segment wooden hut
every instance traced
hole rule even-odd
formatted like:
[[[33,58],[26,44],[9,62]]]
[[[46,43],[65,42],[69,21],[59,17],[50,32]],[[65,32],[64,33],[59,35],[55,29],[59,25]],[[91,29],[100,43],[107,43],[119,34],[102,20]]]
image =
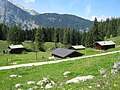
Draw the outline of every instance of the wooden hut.
[[[66,49],[62,48],[58,48],[52,51],[52,56],[61,58],[72,57],[76,57],[84,55],[80,53],[75,51],[75,50]]]
[[[24,48],[24,46],[22,45],[9,45],[8,48],[9,53],[14,54],[19,54],[23,52]]]
[[[115,43],[112,41],[99,41],[95,43],[95,48],[98,50],[106,50],[111,48],[115,48]]]
[[[84,50],[86,48],[82,45],[74,45],[76,46],[72,46],[68,49],[79,50]]]

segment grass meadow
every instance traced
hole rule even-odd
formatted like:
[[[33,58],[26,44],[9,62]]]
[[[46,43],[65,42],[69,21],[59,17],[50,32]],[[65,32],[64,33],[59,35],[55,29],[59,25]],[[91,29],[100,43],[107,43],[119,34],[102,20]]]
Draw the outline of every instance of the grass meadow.
[[[22,89],[20,90],[28,90],[28,89],[33,87],[35,85],[27,85],[27,81],[33,81],[37,82],[43,78],[44,77],[50,78],[52,80],[56,83],[54,87],[51,89],[49,90],[119,90],[120,88],[120,72],[114,75],[111,75],[110,71],[114,62],[120,62],[120,53],[116,53],[116,54],[109,55],[96,57],[89,58],[72,61],[58,63],[56,64],[46,65],[40,66],[34,67],[36,66],[29,67],[25,67],[8,70],[4,70],[0,71],[0,90],[19,90],[14,86],[19,83],[20,83],[24,86],[20,88]],[[37,52],[37,61],[36,58],[36,53],[34,52],[29,52],[25,54],[3,54],[2,51],[7,49],[7,47],[9,44],[5,41],[0,41],[0,66],[6,66],[16,64],[31,63],[35,62],[39,62],[48,61],[48,57],[52,56],[50,52],[55,48],[54,43],[50,42],[45,43],[46,52]],[[76,77],[79,76],[85,76],[83,75],[88,76],[86,75],[91,75],[95,76],[94,79],[83,82],[82,82],[75,84],[66,84],[66,81]],[[104,51],[102,51],[96,50],[92,48],[87,48],[84,50],[78,50],[78,52],[82,53],[85,55],[90,55],[108,52],[113,51],[120,50],[120,48],[118,47],[116,48],[111,49]],[[25,47],[34,51],[34,48],[33,43],[29,42],[24,42],[23,44]],[[101,75],[99,71],[102,68],[106,68],[107,70],[107,77],[105,78]],[[18,75],[20,75],[23,77],[19,78],[20,77],[13,78],[8,77],[13,74]],[[71,73],[66,77],[62,76],[65,71],[70,71]],[[37,90],[45,90],[44,88],[42,89],[34,89]],[[60,44],[58,44],[62,47],[64,47],[64,45]],[[119,42],[117,45],[119,46]]]
[[[48,65],[39,66],[35,67],[36,66],[31,67],[15,68],[17,69],[6,70],[0,71],[0,77],[1,75],[0,82],[0,90],[18,90],[15,88],[15,84],[20,83],[23,85],[22,90],[26,90],[33,87],[33,85],[26,85],[27,81],[34,81],[36,82],[40,80],[44,77],[47,77],[54,81],[57,84],[54,86],[55,87],[49,90],[119,90],[120,88],[120,73],[118,73],[115,75],[111,75],[110,73],[110,69],[111,69],[114,62],[116,62],[120,61],[120,53],[118,53],[116,54],[109,55],[103,56],[90,58],[77,60],[78,61],[71,61],[54,64]],[[95,76],[93,80],[89,80],[84,82],[81,82],[77,84],[66,84],[66,81],[75,77],[79,76],[83,76],[90,75],[91,75]],[[107,76],[105,79],[99,72],[99,70],[102,68],[106,68],[107,70]],[[12,74],[22,75],[22,78],[11,78],[8,76]],[[67,76],[69,77],[64,77],[63,74],[65,71],[69,71],[72,73]],[[40,90],[45,90],[43,89],[37,89]],[[99,88],[98,86],[99,84]]]

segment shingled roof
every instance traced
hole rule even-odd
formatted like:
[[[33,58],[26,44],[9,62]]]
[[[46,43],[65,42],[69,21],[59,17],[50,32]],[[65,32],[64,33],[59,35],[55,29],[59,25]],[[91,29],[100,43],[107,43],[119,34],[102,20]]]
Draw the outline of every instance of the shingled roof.
[[[11,50],[12,49],[24,48],[24,46],[22,45],[10,45],[8,46]]]
[[[75,50],[71,50],[62,48],[58,48],[54,50],[53,49],[52,54],[63,58],[64,58],[73,53],[73,52],[77,52]]]
[[[102,46],[110,45],[114,45],[116,44],[112,41],[98,41],[100,42],[95,42]]]
[[[84,49],[86,48],[82,45],[76,45],[74,46],[70,46],[73,48],[77,50]]]

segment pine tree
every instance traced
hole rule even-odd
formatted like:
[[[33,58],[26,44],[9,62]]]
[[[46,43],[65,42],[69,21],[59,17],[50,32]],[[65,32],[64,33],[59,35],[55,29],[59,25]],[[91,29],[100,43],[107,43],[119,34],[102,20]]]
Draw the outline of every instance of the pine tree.
[[[54,30],[54,34],[53,41],[55,43],[55,47],[57,47],[57,30]]]
[[[11,27],[8,33],[8,38],[7,39],[10,43],[15,44],[20,44],[22,41],[22,37],[21,39],[22,35],[21,32],[21,28],[15,25]]]
[[[38,52],[38,50],[45,51],[44,44],[44,36],[42,31],[43,30],[39,28],[39,29],[36,30],[35,39],[35,47]]]

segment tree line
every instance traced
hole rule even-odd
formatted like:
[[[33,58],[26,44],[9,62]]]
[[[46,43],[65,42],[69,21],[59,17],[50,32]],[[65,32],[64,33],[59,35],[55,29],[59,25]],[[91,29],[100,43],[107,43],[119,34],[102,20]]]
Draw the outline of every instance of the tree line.
[[[4,24],[0,24],[0,40],[6,40],[11,43],[14,44],[18,44],[22,42],[30,40],[30,41],[35,42],[37,49],[42,50],[44,49],[44,42],[54,42],[57,48],[57,43],[59,42],[65,44],[66,46],[73,45],[79,45],[81,44],[87,47],[94,47],[94,43],[97,41],[101,41],[106,39],[108,38],[115,37],[120,35],[120,18],[113,18],[109,19],[109,18],[105,21],[98,22],[96,17],[94,21],[93,27],[88,30],[89,31],[82,32],[84,31],[79,31],[72,28],[41,28],[41,27],[28,30],[29,29],[24,30],[19,26],[21,25],[14,25],[10,27]]]

